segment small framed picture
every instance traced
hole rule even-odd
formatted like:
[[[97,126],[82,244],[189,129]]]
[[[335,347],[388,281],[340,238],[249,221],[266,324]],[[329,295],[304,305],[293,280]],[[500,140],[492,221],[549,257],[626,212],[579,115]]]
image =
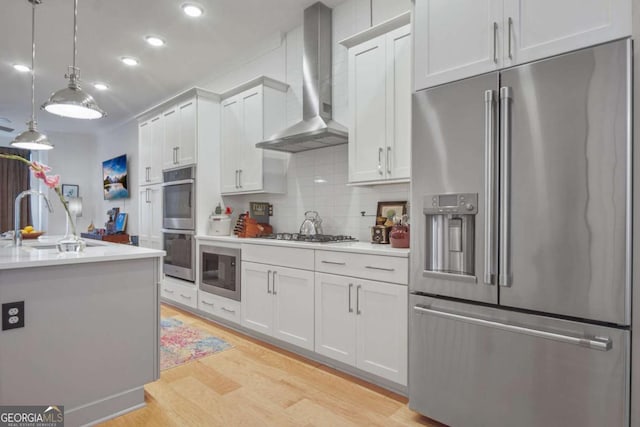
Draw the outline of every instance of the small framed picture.
[[[62,184],[62,193],[65,198],[78,198],[79,196],[79,187],[78,185],[68,184]]]
[[[400,215],[406,214],[407,206],[407,201],[397,201],[393,202],[389,201],[385,201],[383,202],[378,202],[377,213],[377,217],[382,217],[386,218],[391,219],[396,215]]]

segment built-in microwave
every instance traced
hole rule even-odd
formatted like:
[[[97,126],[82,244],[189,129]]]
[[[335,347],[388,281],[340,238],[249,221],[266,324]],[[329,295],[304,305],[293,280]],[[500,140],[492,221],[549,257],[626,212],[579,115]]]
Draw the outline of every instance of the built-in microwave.
[[[200,290],[206,292],[239,301],[241,300],[240,264],[241,260],[241,253],[240,249],[207,245],[200,245],[199,255],[200,267],[200,275],[199,286]]]
[[[195,222],[196,204],[194,199],[195,195],[195,167],[188,167],[179,169],[166,171],[163,172],[163,228],[168,229],[195,230]]]

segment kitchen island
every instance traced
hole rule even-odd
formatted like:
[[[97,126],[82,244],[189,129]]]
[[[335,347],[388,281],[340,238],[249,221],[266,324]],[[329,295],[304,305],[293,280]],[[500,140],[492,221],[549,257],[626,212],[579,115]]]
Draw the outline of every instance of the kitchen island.
[[[26,242],[22,247],[11,247],[7,241],[0,244],[0,274],[0,304],[24,302],[24,310],[20,309],[13,321],[24,320],[24,327],[4,330],[9,321],[4,321],[0,337],[0,405],[64,405],[66,426],[74,426],[92,423],[144,406],[144,385],[159,378],[159,294],[160,268],[163,251],[99,242],[90,242],[84,253],[58,254],[55,248],[55,239]]]

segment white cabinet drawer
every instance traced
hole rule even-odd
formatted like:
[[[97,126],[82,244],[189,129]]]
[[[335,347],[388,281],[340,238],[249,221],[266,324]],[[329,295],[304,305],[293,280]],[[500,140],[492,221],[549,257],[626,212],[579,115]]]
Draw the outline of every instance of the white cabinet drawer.
[[[161,286],[161,296],[165,298],[193,308],[197,308],[197,289],[195,284],[185,284],[179,283],[168,278],[165,278]]]
[[[390,282],[402,284],[408,284],[408,258],[398,257],[392,257],[377,255],[370,255],[318,250],[315,253],[315,271],[320,272],[363,278],[379,281]]]
[[[240,325],[241,316],[240,318],[240,302],[201,291],[198,292],[198,309],[202,311],[227,320]]]
[[[278,266],[288,267],[307,270],[314,270],[314,250],[310,249],[306,249],[285,247],[279,247],[267,245],[262,245],[242,244],[242,260]]]

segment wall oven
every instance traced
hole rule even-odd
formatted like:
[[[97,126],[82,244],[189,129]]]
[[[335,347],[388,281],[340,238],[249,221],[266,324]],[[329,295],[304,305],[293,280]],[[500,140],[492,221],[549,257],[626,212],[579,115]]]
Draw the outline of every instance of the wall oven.
[[[205,245],[201,245],[199,250],[200,270],[200,281],[199,286],[202,291],[218,295],[224,297],[240,301],[241,297],[240,292],[240,271],[241,251],[238,249]]]
[[[175,230],[163,229],[164,249],[166,253],[164,257],[164,272],[166,275],[193,282],[195,281],[194,273],[195,259],[195,232],[192,230]]]
[[[163,172],[164,183],[163,184],[163,228],[170,229],[191,230],[195,229],[195,214],[196,210],[194,197],[195,195],[195,167],[187,167]]]

